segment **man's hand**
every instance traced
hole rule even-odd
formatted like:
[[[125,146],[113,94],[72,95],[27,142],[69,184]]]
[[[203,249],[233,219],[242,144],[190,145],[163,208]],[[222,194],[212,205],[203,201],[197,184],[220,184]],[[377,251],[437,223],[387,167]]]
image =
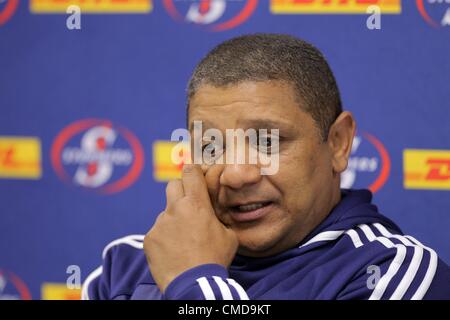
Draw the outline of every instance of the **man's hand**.
[[[238,247],[238,241],[234,232],[223,225],[216,216],[210,201],[206,184],[202,171],[198,165],[183,165],[182,180],[174,180],[169,182],[166,189],[167,204],[165,209],[158,217],[153,227],[147,234],[144,240],[144,249],[151,273],[160,290],[164,292],[170,282],[183,272],[194,267],[204,264],[220,264],[227,268],[234,257]]]

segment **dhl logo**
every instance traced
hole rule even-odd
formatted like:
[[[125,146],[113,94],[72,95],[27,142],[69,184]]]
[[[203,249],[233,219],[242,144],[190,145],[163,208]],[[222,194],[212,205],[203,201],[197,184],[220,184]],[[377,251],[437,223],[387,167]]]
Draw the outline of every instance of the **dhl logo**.
[[[66,284],[58,283],[44,283],[41,287],[41,299],[44,300],[81,300],[81,289],[72,289],[68,288]]]
[[[382,14],[401,14],[401,0],[271,0],[271,12],[275,14],[366,14],[369,6],[374,5],[378,6]]]
[[[190,148],[187,143],[181,144],[180,142],[164,141],[155,141],[153,145],[154,180],[162,182],[181,178],[181,171],[184,163],[190,162]],[[175,158],[178,161],[174,161]]]
[[[80,7],[82,13],[146,13],[152,10],[152,0],[30,0],[30,10],[34,13],[66,13],[67,8],[72,5],[75,5]]]
[[[0,137],[0,178],[26,178],[37,179],[41,177],[41,147],[40,140],[36,138],[26,137]]]
[[[446,189],[450,190],[450,151],[440,150],[410,150],[404,150],[404,186],[408,189]]]

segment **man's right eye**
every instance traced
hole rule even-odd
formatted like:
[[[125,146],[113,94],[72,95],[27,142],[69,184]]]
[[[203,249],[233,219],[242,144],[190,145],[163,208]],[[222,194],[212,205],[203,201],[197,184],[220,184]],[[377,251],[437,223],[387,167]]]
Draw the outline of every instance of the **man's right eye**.
[[[216,151],[216,147],[215,144],[211,143],[209,143],[202,146],[202,151],[204,155],[206,151],[207,155],[214,156]]]
[[[223,146],[220,144],[216,142],[212,142],[204,145],[202,147],[203,162],[206,164],[210,165],[214,164],[217,160],[219,158],[220,158],[223,152]]]

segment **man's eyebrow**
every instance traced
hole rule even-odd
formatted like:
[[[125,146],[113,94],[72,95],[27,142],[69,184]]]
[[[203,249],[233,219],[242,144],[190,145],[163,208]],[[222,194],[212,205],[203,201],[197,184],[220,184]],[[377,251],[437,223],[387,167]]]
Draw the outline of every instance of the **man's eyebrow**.
[[[292,128],[292,124],[289,123],[285,121],[280,121],[269,119],[255,119],[253,120],[246,120],[242,121],[242,124],[249,128],[260,129],[278,129],[287,130],[291,128]]]
[[[213,128],[215,127],[213,123],[206,120],[192,120],[194,121],[190,122],[188,130],[191,131],[194,129],[194,122],[196,122],[200,121],[202,125],[202,128]]]
[[[275,129],[288,130],[292,128],[292,124],[285,121],[280,121],[269,119],[254,119],[250,120],[243,120],[239,122],[247,128],[258,129]],[[213,128],[215,127],[213,123],[209,121],[205,120],[195,120],[190,123],[189,127],[189,131],[192,131],[194,128],[194,121],[201,121],[203,129],[208,128]]]

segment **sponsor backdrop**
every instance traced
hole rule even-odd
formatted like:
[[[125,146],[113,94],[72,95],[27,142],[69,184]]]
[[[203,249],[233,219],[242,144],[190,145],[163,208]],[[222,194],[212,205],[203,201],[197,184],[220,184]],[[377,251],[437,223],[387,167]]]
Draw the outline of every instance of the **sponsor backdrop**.
[[[343,176],[342,186],[370,188],[381,211],[401,225],[405,232],[416,236],[450,262],[450,59],[450,0],[236,0],[232,1],[120,0],[71,1],[57,0],[0,0],[0,297],[7,299],[78,299],[77,285],[101,262],[101,249],[113,239],[127,235],[146,233],[165,204],[164,191],[166,181],[179,175],[180,167],[171,162],[170,132],[185,125],[185,85],[195,65],[206,52],[221,41],[244,33],[261,32],[289,33],[304,38],[319,47],[327,57],[337,78],[345,107],[353,112],[358,122],[358,129],[348,169]]]

